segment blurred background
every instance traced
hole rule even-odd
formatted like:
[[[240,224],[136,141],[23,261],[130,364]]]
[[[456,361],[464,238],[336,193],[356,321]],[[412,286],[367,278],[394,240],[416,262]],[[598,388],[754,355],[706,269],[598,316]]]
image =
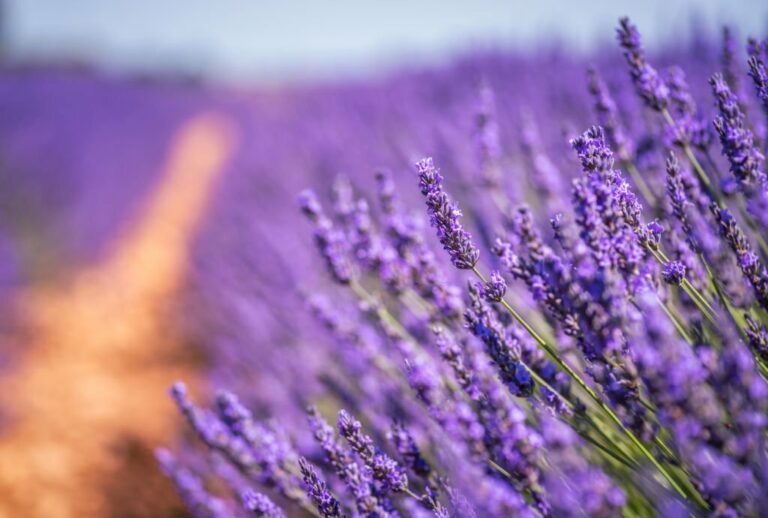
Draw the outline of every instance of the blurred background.
[[[244,335],[221,333],[223,307],[236,308],[255,330],[245,336],[255,344],[295,339],[280,316],[274,295],[305,281],[297,276],[309,268],[309,231],[296,222],[295,193],[308,184],[326,190],[331,177],[342,170],[366,186],[375,166],[405,170],[414,154],[435,147],[431,128],[409,127],[410,147],[404,144],[398,117],[407,118],[408,100],[427,96],[447,120],[460,113],[461,97],[443,92],[447,80],[467,76],[467,91],[481,79],[517,70],[521,82],[542,63],[560,89],[584,91],[584,84],[569,85],[558,72],[621,59],[613,38],[617,18],[628,14],[639,27],[650,52],[663,57],[670,47],[691,62],[712,63],[717,52],[699,43],[728,24],[742,37],[768,34],[768,3],[759,0],[593,1],[588,3],[503,0],[406,2],[219,0],[111,1],[7,0],[0,3],[0,411],[0,516],[181,516],[185,515],[151,455],[155,446],[174,442],[181,424],[164,392],[173,381],[182,377],[202,396],[222,378],[256,384],[243,366],[233,378],[232,364],[253,359],[256,349],[229,349],[218,342],[236,341]],[[247,285],[242,302],[230,294],[232,284]],[[360,142],[382,142],[381,148],[359,147]],[[505,109],[518,109],[513,98]]]

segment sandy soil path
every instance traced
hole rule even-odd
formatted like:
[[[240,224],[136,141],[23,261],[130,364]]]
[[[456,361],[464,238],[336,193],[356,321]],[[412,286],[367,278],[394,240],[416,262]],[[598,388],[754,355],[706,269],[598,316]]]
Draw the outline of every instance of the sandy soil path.
[[[166,388],[176,379],[199,380],[199,370],[183,347],[180,331],[169,324],[174,298],[185,276],[189,243],[204,212],[214,186],[232,150],[234,137],[231,127],[213,115],[201,115],[185,123],[173,141],[162,177],[129,226],[117,237],[102,262],[79,273],[63,285],[38,287],[20,296],[19,305],[28,338],[18,364],[0,382],[0,405],[8,415],[9,422],[0,431],[0,516],[46,517],[95,516],[167,516],[181,513],[166,481],[156,471],[151,449],[171,439],[180,422],[166,396]]]

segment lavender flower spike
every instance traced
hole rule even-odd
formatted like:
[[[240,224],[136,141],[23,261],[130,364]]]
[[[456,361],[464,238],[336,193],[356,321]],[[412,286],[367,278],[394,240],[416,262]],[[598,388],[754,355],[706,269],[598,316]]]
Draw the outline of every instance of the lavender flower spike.
[[[249,488],[244,490],[240,496],[244,508],[255,516],[262,518],[284,518],[285,514],[270,498]]]
[[[753,350],[764,362],[768,362],[768,332],[765,327],[761,325],[750,315],[747,312],[744,316],[747,325],[745,331],[750,346]]]
[[[340,518],[345,516],[342,510],[339,502],[331,493],[326,483],[320,479],[315,468],[302,456],[299,460],[299,465],[305,485],[305,489],[308,495],[315,505],[320,514],[325,518]]]
[[[301,191],[298,199],[301,210],[315,225],[315,243],[326,263],[328,270],[336,281],[341,284],[349,284],[355,276],[355,270],[347,255],[349,244],[343,232],[336,228],[330,218],[326,216],[314,192],[310,190]]]
[[[354,497],[358,511],[364,516],[370,516],[374,515],[383,518],[390,516],[373,491],[373,482],[368,473],[362,471],[359,465],[352,456],[352,452],[338,442],[336,438],[334,429],[323,419],[316,407],[308,407],[307,412],[310,426],[316,439],[325,453],[326,459],[339,477],[346,485]]]
[[[155,454],[162,470],[171,478],[179,495],[194,516],[213,518],[222,518],[230,516],[230,512],[222,500],[209,494],[206,490],[201,479],[188,469],[178,463],[173,454],[164,449],[158,449]]]
[[[617,106],[614,100],[611,96],[607,86],[595,68],[590,67],[588,70],[588,83],[589,91],[594,100],[594,106],[597,117],[600,124],[604,129],[609,140],[617,151],[617,155],[625,162],[630,160],[630,145],[620,120]]]
[[[490,275],[490,279],[486,282],[482,288],[482,295],[488,302],[500,302],[506,293],[507,289],[507,283],[503,276],[497,271],[493,271]]]
[[[461,269],[473,269],[479,258],[479,251],[472,243],[471,236],[462,226],[460,220],[462,214],[456,204],[452,203],[442,186],[443,179],[430,156],[419,161],[416,166],[419,176],[419,185],[422,193],[425,197],[431,224],[436,229],[438,238],[444,249],[448,252],[455,267]]]
[[[662,273],[663,280],[667,283],[673,285],[680,285],[684,279],[687,270],[685,264],[679,261],[669,261],[664,267]]]
[[[361,423],[344,410],[340,410],[338,421],[339,432],[349,443],[352,448],[371,471],[373,478],[384,484],[385,488],[394,492],[400,492],[407,488],[408,480],[404,470],[396,461],[375,447],[371,438],[362,432],[362,427]]]
[[[389,439],[393,442],[400,456],[405,462],[409,469],[426,480],[429,477],[432,471],[431,467],[423,457],[414,439],[405,426],[399,422],[394,422],[388,435]]]
[[[720,137],[724,155],[726,155],[730,163],[730,170],[747,196],[762,190],[766,181],[765,173],[760,169],[764,158],[754,144],[752,132],[747,128],[745,119],[736,97],[726,83],[722,75],[716,74],[709,80],[721,114],[713,120],[715,128]]]
[[[764,112],[768,115],[768,73],[764,62],[760,59],[758,55],[754,55],[748,59],[749,74],[752,78],[756,88],[758,97],[761,101]]]
[[[738,264],[743,274],[752,286],[757,300],[763,308],[768,309],[768,272],[756,254],[752,251],[748,240],[738,225],[728,209],[722,208],[713,203],[711,209],[719,226],[720,232],[736,255]]]
[[[729,88],[735,93],[741,96],[741,83],[740,78],[741,74],[740,67],[737,58],[738,53],[736,39],[732,31],[728,26],[724,26],[722,30],[722,47],[721,64],[725,81]]]
[[[639,32],[626,16],[619,20],[619,26],[617,34],[620,45],[624,48],[624,54],[630,69],[630,75],[638,93],[649,107],[659,112],[665,110],[668,104],[669,90],[665,83],[654,68],[647,63],[644,50],[641,44]]]

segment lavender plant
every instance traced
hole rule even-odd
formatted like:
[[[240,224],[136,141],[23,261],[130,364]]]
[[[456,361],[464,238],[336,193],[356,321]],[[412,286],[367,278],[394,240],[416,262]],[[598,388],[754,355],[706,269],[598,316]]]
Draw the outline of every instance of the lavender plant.
[[[457,82],[444,88],[462,92],[459,104],[471,130],[438,117],[448,100],[422,95],[425,75],[389,85],[402,101],[400,116],[381,116],[398,129],[392,141],[367,141],[391,147],[393,170],[412,161],[404,181],[383,170],[375,174],[375,188],[368,199],[360,178],[335,180],[329,202],[311,190],[302,191],[298,206],[313,229],[317,258],[294,271],[277,270],[263,282],[301,286],[288,310],[253,302],[238,279],[226,285],[236,294],[224,321],[234,345],[219,345],[220,381],[241,393],[221,392],[210,411],[191,403],[182,384],[173,386],[172,396],[208,451],[209,472],[199,467],[203,454],[191,455],[194,471],[163,451],[158,457],[195,515],[434,516],[760,516],[768,504],[768,275],[766,267],[763,155],[751,128],[764,113],[744,111],[765,101],[764,48],[750,42],[748,68],[742,70],[729,32],[722,73],[711,80],[716,102],[696,100],[708,84],[699,61],[687,75],[681,67],[658,72],[642,47],[639,32],[628,19],[621,19],[617,36],[628,66],[629,80],[620,81],[613,60],[602,70],[590,68],[581,99],[594,106],[594,117],[573,108],[582,102],[542,103],[540,114],[520,113],[506,97],[505,83],[492,59],[481,68],[487,76],[480,86]],[[280,328],[246,363],[247,340]],[[739,101],[747,72],[756,84],[756,99]],[[303,283],[295,274],[324,270],[326,279]],[[297,315],[295,301],[304,299],[314,324]],[[410,159],[415,149],[434,148],[436,158]],[[234,475],[223,476],[211,458],[233,468]],[[723,157],[712,154],[715,133],[720,139]],[[725,167],[737,188],[726,189]],[[516,63],[517,74],[530,64]]]

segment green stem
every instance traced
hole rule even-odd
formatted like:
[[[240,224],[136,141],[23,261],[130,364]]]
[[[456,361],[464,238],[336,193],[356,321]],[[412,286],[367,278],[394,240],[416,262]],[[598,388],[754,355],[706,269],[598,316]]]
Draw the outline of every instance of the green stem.
[[[374,298],[363,286],[356,282],[351,282],[350,286],[353,292],[362,300],[373,307],[377,308],[377,316],[384,321],[403,339],[414,342],[415,340],[393,315],[387,310],[379,305]],[[546,388],[557,397],[561,399],[567,407],[574,411],[575,406],[536,372],[523,360],[519,359],[520,363],[538,384]],[[586,434],[581,436],[619,462],[628,467],[633,468],[633,462],[620,454],[611,450]],[[396,368],[384,358],[374,357],[374,363],[382,370],[397,378]],[[585,421],[606,440],[610,443],[611,440],[589,416],[584,415]],[[503,475],[511,479],[511,474],[489,458],[489,465]],[[448,379],[446,383],[450,387],[459,388],[452,384],[452,380]],[[417,294],[414,301],[419,302]]]
[[[677,319],[672,313],[670,309],[662,302],[658,295],[656,295],[656,299],[659,305],[667,315],[680,334],[686,341],[689,345],[693,345],[693,340],[687,332],[682,324]]]
[[[641,194],[651,206],[656,206],[657,202],[656,196],[655,196],[647,183],[635,165],[628,157],[623,157],[622,161]]]
[[[673,488],[685,499],[689,498],[682,488],[633,432],[626,427],[621,420],[612,410],[598,395],[559,355],[527,322],[515,309],[502,298],[501,303],[513,317],[545,351],[552,360],[577,383],[601,409],[629,439],[633,444],[656,468]],[[477,268],[473,266],[472,271],[482,282],[487,282]]]
[[[712,199],[719,203],[721,202],[719,194],[713,190],[712,184],[708,176],[698,160],[695,156],[689,144],[685,139],[676,122],[665,107],[661,112],[666,122],[675,133],[678,139],[682,144],[684,153],[692,165],[700,181]]]
[[[707,300],[685,277],[682,282],[682,288],[689,296],[700,311],[710,322],[714,322],[714,309]],[[648,246],[646,248],[656,259],[661,265],[665,265],[669,260],[663,253],[661,250],[655,250]]]
[[[722,176],[709,150],[704,152],[704,155],[712,172],[714,173],[715,179],[718,183],[722,180]]]

